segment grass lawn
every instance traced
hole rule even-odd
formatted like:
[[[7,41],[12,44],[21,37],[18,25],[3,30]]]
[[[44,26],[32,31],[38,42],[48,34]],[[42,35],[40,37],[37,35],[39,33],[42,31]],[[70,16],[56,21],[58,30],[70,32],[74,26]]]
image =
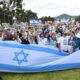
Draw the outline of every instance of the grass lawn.
[[[53,72],[39,73],[25,73],[21,74],[9,73],[0,73],[0,76],[2,76],[4,80],[80,80],[80,69],[74,69],[72,70],[58,71],[54,72],[53,70]]]

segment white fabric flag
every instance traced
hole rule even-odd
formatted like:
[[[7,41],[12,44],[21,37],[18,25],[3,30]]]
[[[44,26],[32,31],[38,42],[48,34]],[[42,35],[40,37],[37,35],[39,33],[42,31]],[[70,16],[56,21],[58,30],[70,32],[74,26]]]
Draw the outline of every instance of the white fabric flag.
[[[25,45],[13,42],[8,41],[8,42],[3,41],[1,42],[0,43],[0,72],[21,72],[19,73],[24,72],[38,72],[51,71],[60,70],[72,68],[76,68],[78,67],[79,69],[80,65],[80,51],[77,52],[70,55],[67,53],[57,51],[59,50],[49,46],[48,47],[44,46],[34,45]],[[66,66],[67,65],[69,66]],[[75,66],[72,66],[73,65]]]

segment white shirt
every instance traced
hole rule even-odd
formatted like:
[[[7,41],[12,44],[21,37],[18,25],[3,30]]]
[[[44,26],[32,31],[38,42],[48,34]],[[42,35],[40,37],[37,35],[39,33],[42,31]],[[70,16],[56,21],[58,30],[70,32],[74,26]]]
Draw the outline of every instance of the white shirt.
[[[68,46],[68,41],[66,37],[60,37],[58,40],[59,45],[60,43],[61,49],[62,50],[63,50],[67,51],[68,49],[67,50]]]
[[[47,38],[40,38],[39,36],[38,40],[38,44],[40,44],[44,45],[48,44]]]

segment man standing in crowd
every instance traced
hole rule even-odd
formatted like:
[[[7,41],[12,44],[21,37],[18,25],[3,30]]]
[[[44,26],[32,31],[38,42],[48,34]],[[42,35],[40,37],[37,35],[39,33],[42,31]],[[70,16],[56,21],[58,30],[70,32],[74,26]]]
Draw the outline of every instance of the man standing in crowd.
[[[64,51],[67,52],[69,50],[67,48],[68,44],[67,37],[66,39],[67,34],[65,33],[62,34],[64,35],[60,37],[57,42],[58,47],[60,51]]]

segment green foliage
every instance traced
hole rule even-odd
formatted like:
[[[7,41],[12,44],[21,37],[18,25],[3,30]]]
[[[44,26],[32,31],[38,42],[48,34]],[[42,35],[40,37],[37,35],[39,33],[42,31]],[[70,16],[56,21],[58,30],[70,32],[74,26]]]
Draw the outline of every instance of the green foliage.
[[[38,19],[37,14],[38,13],[33,12],[30,10],[28,10],[25,12],[22,7],[23,6],[22,1],[24,0],[10,0],[9,5],[8,3],[8,7],[6,7],[6,3],[5,2],[1,2],[0,4],[3,4],[3,8],[1,9],[0,7],[0,21],[3,22],[8,22],[12,24],[13,20],[12,21],[13,16],[16,16],[17,20],[20,22],[24,20],[28,20],[27,21],[29,24],[29,20],[32,19]],[[13,9],[12,11],[9,11],[9,7],[13,2],[13,8],[17,7],[16,8],[16,10]]]
[[[36,19],[37,17],[37,13],[30,11],[32,10],[27,10],[26,13],[26,17],[30,19]]]
[[[40,20],[42,20],[43,24],[45,21],[52,21],[56,20],[52,17],[48,16],[48,18],[46,15],[45,17],[41,17]]]
[[[29,22],[29,20],[32,19],[38,19],[37,15],[38,14],[30,10],[26,10],[25,15],[27,19],[28,24]]]
[[[0,21],[3,22],[7,22],[12,23],[12,19],[14,15],[18,18],[20,13],[22,16],[23,11],[22,6],[22,1],[24,0],[10,0],[9,4],[8,5],[7,7],[6,5],[7,3],[5,1],[0,3],[0,4],[4,5],[3,6],[2,10],[0,7]],[[12,8],[16,7],[16,10],[15,10],[9,11],[9,7],[13,2],[13,7]],[[15,12],[16,11],[16,14]]]

